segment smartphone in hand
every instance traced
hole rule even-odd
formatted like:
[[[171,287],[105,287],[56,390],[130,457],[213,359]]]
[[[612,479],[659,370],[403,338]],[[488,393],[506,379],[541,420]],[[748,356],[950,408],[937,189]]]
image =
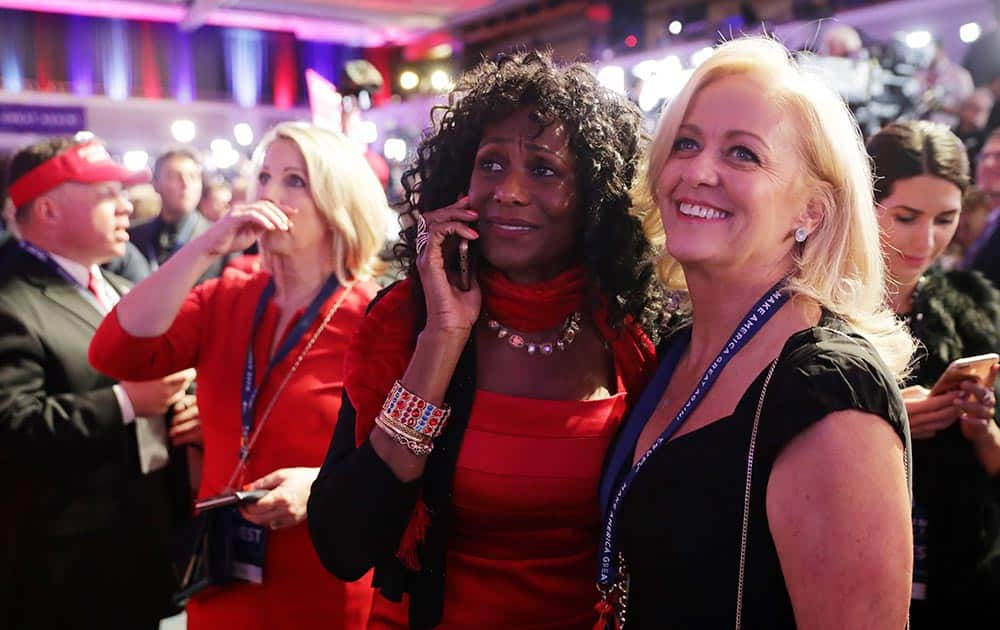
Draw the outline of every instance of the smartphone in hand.
[[[463,238],[459,240],[458,249],[458,288],[462,291],[469,291],[471,287],[471,266],[469,250],[470,246],[469,241]]]
[[[963,381],[970,380],[975,382],[982,386],[990,388],[994,385],[988,380],[991,369],[1000,361],[1000,355],[993,353],[985,354],[961,358],[951,362],[930,391],[930,396],[936,396],[957,389]]]
[[[450,282],[461,291],[470,291],[472,284],[472,278],[476,266],[475,245],[467,240],[457,236],[448,236],[445,241],[444,246],[445,266]]]
[[[236,505],[244,505],[256,502],[268,493],[270,490],[253,490],[249,491],[240,491],[208,498],[196,502],[195,509],[197,513],[221,507]]]

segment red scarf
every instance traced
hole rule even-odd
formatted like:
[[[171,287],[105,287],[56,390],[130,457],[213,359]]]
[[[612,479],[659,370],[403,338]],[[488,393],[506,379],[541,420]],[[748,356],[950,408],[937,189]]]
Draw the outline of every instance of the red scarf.
[[[559,327],[573,312],[583,310],[587,288],[585,272],[582,267],[574,267],[550,280],[530,285],[517,284],[509,280],[502,273],[492,269],[484,270],[479,277],[484,299],[486,312],[505,326],[523,332],[536,332]]]
[[[355,437],[357,446],[367,440],[375,425],[374,421],[394,382],[403,375],[412,355],[416,340],[414,328],[415,315],[409,280],[404,280],[391,289],[369,312],[349,347],[345,361],[345,389],[355,410]],[[479,275],[486,311],[504,325],[527,333],[556,328],[573,312],[583,310],[587,300],[587,283],[584,268],[575,267],[546,282],[529,285],[517,285],[495,270],[482,270]],[[608,325],[604,300],[597,300],[601,305],[591,313],[591,319],[612,349],[615,365],[625,387],[630,403],[638,395],[655,365],[655,348],[639,326],[629,319],[619,332]],[[417,569],[416,545],[422,541],[430,518],[423,501],[419,501],[401,542],[398,556],[411,569]]]

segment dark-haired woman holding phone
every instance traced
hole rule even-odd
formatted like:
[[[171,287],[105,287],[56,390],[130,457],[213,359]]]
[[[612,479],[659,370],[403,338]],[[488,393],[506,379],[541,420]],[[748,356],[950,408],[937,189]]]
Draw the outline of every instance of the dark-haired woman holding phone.
[[[1000,348],[1000,294],[977,272],[943,271],[935,265],[956,231],[970,169],[962,142],[945,127],[923,120],[889,124],[869,140],[868,149],[874,160],[876,198],[887,265],[893,284],[888,291],[895,312],[907,321],[912,333],[925,347],[903,392],[913,440],[914,490],[914,577],[911,628],[978,627],[985,619],[996,618],[995,606],[1000,594],[1000,432],[995,415],[996,393],[993,387],[970,381],[942,394],[931,395],[930,389],[954,359],[995,352]],[[987,385],[996,382],[996,367],[987,375]]]
[[[589,579],[596,561],[599,518],[597,487],[604,454],[624,415],[630,399],[644,384],[664,309],[639,221],[630,215],[630,191],[643,140],[640,114],[630,102],[604,89],[583,65],[556,67],[546,54],[523,53],[485,62],[458,81],[456,95],[418,149],[416,163],[403,175],[410,215],[418,218],[401,252],[409,277],[385,291],[372,307],[347,358],[344,405],[330,451],[311,493],[308,511],[313,542],[325,566],[341,579],[356,580],[373,567],[378,589],[369,628],[506,627],[589,628],[595,621],[596,592]],[[459,238],[469,242],[469,287],[463,285]]]

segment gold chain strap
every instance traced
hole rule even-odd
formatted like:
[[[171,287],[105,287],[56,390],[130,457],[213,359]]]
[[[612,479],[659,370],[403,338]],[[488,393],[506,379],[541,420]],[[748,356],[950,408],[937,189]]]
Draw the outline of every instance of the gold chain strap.
[[[280,395],[306,355],[315,343],[343,302],[351,291],[354,285],[349,283],[345,290],[331,307],[305,346],[297,356],[291,368],[285,375],[261,416],[253,433],[248,442],[246,450],[246,456],[241,458],[233,472],[226,486],[227,489],[233,489],[233,484],[240,475],[244,473],[249,455],[255,444]]]
[[[742,528],[737,593],[735,623],[735,629],[740,630],[741,622],[746,554],[748,534],[751,485],[756,442],[760,418],[768,386],[778,362],[776,358],[771,364],[763,385],[754,418],[748,455],[742,523]]]

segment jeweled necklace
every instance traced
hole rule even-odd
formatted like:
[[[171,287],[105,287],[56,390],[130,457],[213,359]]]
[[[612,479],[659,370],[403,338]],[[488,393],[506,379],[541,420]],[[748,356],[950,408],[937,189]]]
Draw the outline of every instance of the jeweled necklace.
[[[484,312],[484,317],[489,329],[495,333],[498,339],[505,340],[509,346],[519,350],[524,350],[531,356],[550,356],[556,351],[562,351],[572,344],[580,330],[581,312],[574,312],[566,319],[562,327],[560,335],[555,341],[549,341],[537,342],[528,340],[520,333],[507,328]]]

